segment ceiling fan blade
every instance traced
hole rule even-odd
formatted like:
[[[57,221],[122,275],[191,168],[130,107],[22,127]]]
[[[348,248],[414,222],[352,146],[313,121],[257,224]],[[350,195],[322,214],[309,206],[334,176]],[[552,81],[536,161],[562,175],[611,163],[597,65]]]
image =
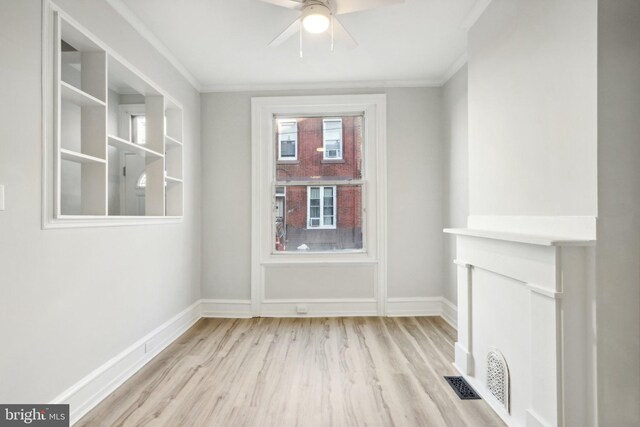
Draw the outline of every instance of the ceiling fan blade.
[[[336,3],[335,14],[337,15],[346,14],[366,10],[387,6],[395,4],[404,3],[406,0],[332,0]]]
[[[279,6],[291,9],[301,9],[303,5],[303,3],[298,1],[292,0],[260,0],[260,1],[278,6]]]
[[[334,37],[340,42],[345,44],[348,49],[352,49],[358,46],[358,44],[355,39],[344,26],[337,17],[333,16],[333,25]]]
[[[269,43],[269,46],[277,46],[281,44],[294,35],[300,31],[300,27],[301,25],[299,17],[281,33]]]

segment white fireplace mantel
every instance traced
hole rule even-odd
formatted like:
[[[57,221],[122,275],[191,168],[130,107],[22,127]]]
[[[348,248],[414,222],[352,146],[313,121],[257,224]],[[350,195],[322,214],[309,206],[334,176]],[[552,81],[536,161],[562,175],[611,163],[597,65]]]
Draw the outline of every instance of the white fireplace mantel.
[[[457,245],[455,262],[458,267],[458,339],[455,346],[455,367],[505,421],[509,426],[590,426],[593,419],[593,353],[594,331],[592,309],[593,287],[587,269],[589,253],[588,247],[594,244],[593,240],[510,233],[473,229],[444,229],[446,233],[455,234]],[[507,363],[509,382],[508,405],[504,405],[492,395],[487,385],[487,357],[491,351],[498,351]]]

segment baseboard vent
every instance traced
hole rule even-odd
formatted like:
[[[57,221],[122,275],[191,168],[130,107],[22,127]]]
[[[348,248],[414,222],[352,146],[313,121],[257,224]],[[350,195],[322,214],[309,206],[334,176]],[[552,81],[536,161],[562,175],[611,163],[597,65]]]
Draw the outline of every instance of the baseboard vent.
[[[445,379],[457,394],[461,400],[465,400],[482,399],[475,391],[466,381],[463,377],[459,376],[444,376]]]

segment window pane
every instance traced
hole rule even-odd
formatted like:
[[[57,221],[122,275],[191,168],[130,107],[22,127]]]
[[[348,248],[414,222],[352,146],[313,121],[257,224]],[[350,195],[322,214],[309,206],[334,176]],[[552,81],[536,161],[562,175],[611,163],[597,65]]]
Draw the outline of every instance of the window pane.
[[[274,142],[276,155],[275,160],[276,180],[281,182],[290,181],[317,181],[320,186],[322,181],[351,180],[362,180],[362,162],[364,145],[362,128],[363,124],[363,116],[341,116],[340,120],[328,121],[323,117],[294,117],[278,119],[278,135]],[[296,142],[286,142],[289,135],[293,138]],[[297,162],[278,162],[278,160],[293,160]]]
[[[281,144],[281,157],[295,157],[295,142],[293,141],[283,141]]]
[[[279,150],[277,159],[292,160],[296,159],[297,152],[298,130],[296,121],[290,119],[288,120],[278,120],[277,125],[278,139],[277,137],[278,145],[277,150]]]
[[[301,251],[336,251],[357,250],[363,248],[362,220],[362,185],[312,186],[297,186],[284,186],[286,194],[275,197],[279,202],[284,204],[279,210],[284,213],[279,218],[276,214],[276,242],[275,247],[276,251],[296,252]]]

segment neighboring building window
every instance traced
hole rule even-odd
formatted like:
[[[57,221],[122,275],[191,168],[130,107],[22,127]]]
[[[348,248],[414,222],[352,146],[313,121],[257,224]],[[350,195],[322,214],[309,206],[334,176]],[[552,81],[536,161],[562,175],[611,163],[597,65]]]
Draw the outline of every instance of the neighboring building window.
[[[340,160],[343,158],[342,150],[343,152],[342,127],[342,119],[323,119],[323,151],[325,160],[329,160],[333,159]]]
[[[308,199],[308,228],[336,228],[336,186],[322,186],[318,187],[312,186],[307,187]]]
[[[298,142],[298,135],[297,122],[289,120],[278,120],[278,160],[297,160]]]

